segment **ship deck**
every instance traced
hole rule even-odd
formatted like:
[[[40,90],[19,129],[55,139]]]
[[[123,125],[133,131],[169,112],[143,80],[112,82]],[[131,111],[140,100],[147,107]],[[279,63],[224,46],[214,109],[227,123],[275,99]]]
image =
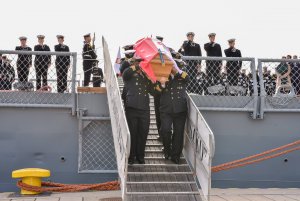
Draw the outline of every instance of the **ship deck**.
[[[211,197],[210,201],[300,201],[300,189],[294,188],[281,188],[283,189],[275,188],[264,189],[252,188],[244,189],[232,188],[227,189],[212,189]],[[88,192],[66,193],[53,193],[49,195],[43,195],[35,197],[13,197],[11,193],[0,193],[0,201],[117,201],[121,200],[121,191],[104,191],[102,192]],[[151,201],[160,201],[163,199],[151,197]],[[181,201],[180,198],[176,198],[176,194],[172,199],[167,200],[177,201],[175,200]],[[144,198],[143,201],[147,201]]]

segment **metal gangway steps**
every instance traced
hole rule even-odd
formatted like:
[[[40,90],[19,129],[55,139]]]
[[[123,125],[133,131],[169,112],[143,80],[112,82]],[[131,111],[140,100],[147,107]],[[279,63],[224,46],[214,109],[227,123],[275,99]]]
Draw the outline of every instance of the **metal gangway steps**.
[[[166,200],[175,201],[187,200],[188,201],[199,201],[201,200],[198,188],[193,174],[183,155],[181,157],[180,165],[175,164],[169,160],[165,160],[162,148],[163,148],[162,142],[158,141],[158,130],[156,124],[156,119],[154,105],[154,98],[150,95],[150,127],[146,145],[145,156],[145,164],[136,164],[128,166],[127,185],[127,199],[131,201],[162,201]],[[118,80],[121,92],[123,88],[123,83],[121,77]]]
[[[145,164],[140,164],[128,165],[128,159],[130,151],[130,132],[128,126],[123,103],[121,96],[124,85],[122,78],[117,76],[115,69],[112,64],[107,43],[103,37],[103,45],[104,67],[106,78],[107,95],[113,135],[115,151],[117,161],[120,186],[123,200],[131,200],[146,201],[153,200],[157,201],[170,200],[187,201],[209,200],[211,185],[211,162],[214,155],[214,135],[197,107],[189,95],[187,93],[188,101],[188,108],[189,110],[185,129],[184,138],[183,154],[179,165],[165,159],[162,149],[163,147],[162,143],[157,140],[158,134],[156,123],[154,104],[154,98],[150,96],[150,130],[147,138],[146,149]]]

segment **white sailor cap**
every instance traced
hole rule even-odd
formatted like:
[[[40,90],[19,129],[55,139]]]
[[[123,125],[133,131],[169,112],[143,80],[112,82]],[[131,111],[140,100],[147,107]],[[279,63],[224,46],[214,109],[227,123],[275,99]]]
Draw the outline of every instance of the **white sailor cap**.
[[[185,35],[188,36],[190,35],[195,36],[195,33],[193,32],[189,32]]]
[[[46,38],[45,37],[44,35],[37,35],[37,38],[42,39]]]
[[[88,33],[83,36],[84,38],[92,36],[91,35],[91,33]]]
[[[209,33],[208,35],[209,37],[216,36],[216,33]]]
[[[235,42],[236,39],[232,38],[227,41],[230,43]]]
[[[20,35],[19,40],[27,40],[27,37],[23,36],[21,36]]]
[[[133,54],[137,51],[135,50],[127,50],[122,53],[126,54]]]

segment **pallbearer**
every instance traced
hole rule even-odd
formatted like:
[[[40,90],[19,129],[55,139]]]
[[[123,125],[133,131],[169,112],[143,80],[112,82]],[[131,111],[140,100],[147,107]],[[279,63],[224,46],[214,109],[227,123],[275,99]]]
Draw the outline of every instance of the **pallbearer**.
[[[145,163],[144,157],[145,155],[145,148],[147,136],[149,131],[150,121],[149,93],[153,94],[154,90],[154,87],[145,75],[141,70],[139,66],[140,58],[134,57],[134,61],[131,62],[131,66],[124,71],[122,76],[125,83],[126,91],[125,108],[126,106],[126,115],[131,137],[131,146],[129,160],[129,164],[133,164],[136,158],[138,163],[143,164]]]
[[[160,132],[163,137],[164,150],[165,158],[168,159],[171,157],[171,159],[174,163],[179,164],[180,160],[180,156],[182,152],[183,146],[184,128],[187,115],[186,84],[187,86],[188,76],[186,72],[179,73],[174,66],[168,81],[164,83],[161,79],[161,97],[160,104],[161,124],[161,128]],[[177,65],[183,68],[184,62],[177,60]],[[172,126],[173,128],[173,135],[172,132]]]
[[[89,33],[85,35],[84,36],[84,43],[82,56],[83,60],[84,79],[84,86],[89,86],[90,81],[91,77],[92,70],[97,58],[97,56],[95,52],[95,48],[94,45],[91,45],[92,38],[90,33]]]
[[[47,80],[48,69],[51,65],[51,56],[49,55],[37,55],[36,54],[34,63],[36,71],[36,88],[38,91],[41,87],[41,80],[42,78],[43,86],[47,86],[48,85]],[[49,53],[50,49],[49,46],[48,46],[44,44],[44,40],[45,36],[43,35],[39,35],[37,36],[38,40],[38,46],[37,44],[34,48],[34,51],[48,51]]]
[[[119,71],[120,69],[121,76],[125,70],[130,67],[130,59],[133,58],[135,51],[136,50],[133,50],[134,45],[127,45],[122,48],[125,50],[124,55],[125,53],[125,57],[121,62],[120,67]],[[125,86],[123,87],[122,96],[121,94],[122,98],[122,99],[126,105],[126,97],[127,91]]]
[[[67,80],[68,70],[70,66],[70,56],[56,56],[56,61],[55,61],[57,77],[57,92],[59,93],[63,93],[66,91],[67,87]],[[69,48],[68,46],[64,44],[64,36],[62,35],[57,35],[57,39],[59,44],[54,47],[56,52],[70,52]]]
[[[130,59],[134,56],[135,50],[133,50],[133,46],[135,45],[127,45],[123,47],[124,51],[125,57],[123,61],[121,61],[120,69],[119,69],[121,74],[123,74],[124,71],[129,67],[130,67],[129,59]]]
[[[17,63],[17,72],[18,78],[20,83],[28,82],[29,70],[29,69],[32,65],[32,55],[19,54],[18,56]],[[23,36],[22,35],[19,39],[21,44],[14,49],[17,51],[32,51],[32,49],[31,48],[27,46],[27,37]]]

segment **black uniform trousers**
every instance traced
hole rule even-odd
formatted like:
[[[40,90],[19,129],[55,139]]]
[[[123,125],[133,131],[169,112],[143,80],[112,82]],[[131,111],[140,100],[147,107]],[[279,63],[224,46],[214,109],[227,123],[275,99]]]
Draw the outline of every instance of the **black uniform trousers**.
[[[64,64],[56,64],[57,81],[57,92],[60,93],[64,93],[66,91],[67,87],[67,78],[68,70],[68,66],[67,66]]]
[[[29,65],[27,64],[17,63],[17,73],[19,81],[20,82],[28,82],[29,70]]]
[[[211,86],[217,83],[217,82],[220,78],[221,66],[221,62],[219,61],[206,61],[206,72],[208,81],[208,85]]]
[[[47,86],[48,85],[47,80],[48,69],[48,65],[46,64],[37,64],[36,66],[35,64],[36,72],[36,87],[38,91],[41,87],[41,81],[43,82],[43,86]]]
[[[145,149],[147,137],[149,132],[150,120],[150,111],[141,110],[133,108],[127,107],[126,110],[126,116],[131,137],[131,143],[130,154],[129,159],[134,160],[135,158],[138,160],[143,160],[145,156]]]
[[[180,158],[181,153],[182,153],[184,137],[184,131],[187,114],[187,112],[173,113],[163,113],[162,111],[161,116],[161,135],[163,136],[164,152],[168,154],[173,158]],[[173,126],[173,136],[172,133],[172,124]]]
[[[91,78],[92,71],[94,63],[94,61],[84,60],[86,61],[83,61],[84,78],[84,86],[89,86],[89,85]]]
[[[159,111],[160,105],[160,101],[161,95],[159,94],[155,94],[154,97],[154,106],[155,110],[156,122],[157,127],[159,136],[161,136],[160,133],[161,122],[160,115],[160,109]]]

